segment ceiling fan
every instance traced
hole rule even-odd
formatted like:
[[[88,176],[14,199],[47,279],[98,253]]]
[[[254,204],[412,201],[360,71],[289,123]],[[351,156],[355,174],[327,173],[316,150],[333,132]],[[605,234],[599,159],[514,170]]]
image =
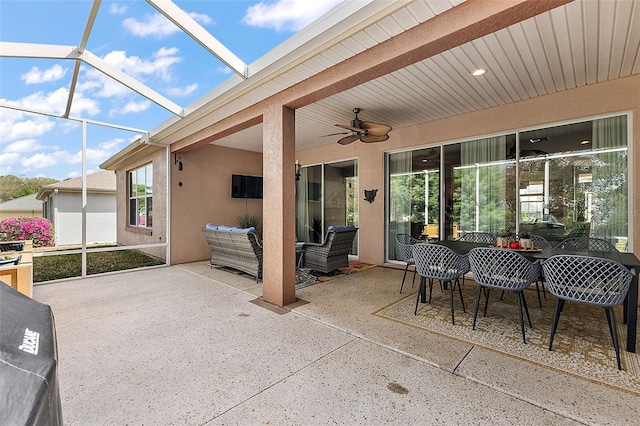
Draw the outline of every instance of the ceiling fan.
[[[336,126],[349,131],[347,132],[336,133],[325,136],[344,135],[348,135],[338,140],[338,143],[342,145],[346,145],[356,141],[358,139],[364,143],[372,143],[385,141],[389,139],[388,133],[392,130],[392,127],[386,124],[377,123],[369,121],[361,121],[358,117],[358,113],[362,110],[359,108],[355,108],[351,111],[356,115],[350,126],[348,125],[336,124]]]

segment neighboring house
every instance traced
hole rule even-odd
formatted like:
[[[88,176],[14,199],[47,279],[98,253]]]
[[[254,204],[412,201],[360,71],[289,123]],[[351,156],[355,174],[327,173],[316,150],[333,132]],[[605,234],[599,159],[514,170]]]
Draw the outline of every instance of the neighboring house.
[[[0,203],[0,221],[10,218],[19,217],[25,217],[29,218],[34,217],[42,217],[42,202],[36,199],[36,194],[31,194],[29,195],[17,198]]]
[[[47,185],[41,188],[36,197],[42,204],[43,216],[51,221],[54,229],[56,246],[82,244],[82,178],[75,178]],[[111,243],[116,242],[116,178],[115,173],[108,171],[87,175],[86,232],[86,244]]]

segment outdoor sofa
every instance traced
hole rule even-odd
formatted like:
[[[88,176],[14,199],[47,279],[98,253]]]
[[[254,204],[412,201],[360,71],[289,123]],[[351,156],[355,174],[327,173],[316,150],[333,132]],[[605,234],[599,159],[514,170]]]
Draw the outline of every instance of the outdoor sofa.
[[[238,228],[208,224],[201,229],[211,251],[211,267],[218,266],[224,266],[245,272],[255,277],[258,282],[262,277],[263,249],[259,237],[254,227],[246,228]]]

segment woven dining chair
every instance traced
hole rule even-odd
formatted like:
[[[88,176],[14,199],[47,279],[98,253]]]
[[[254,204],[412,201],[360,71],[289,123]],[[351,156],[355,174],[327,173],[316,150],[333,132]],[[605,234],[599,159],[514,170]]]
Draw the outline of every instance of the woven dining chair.
[[[413,256],[417,273],[421,276],[420,289],[418,293],[414,315],[417,315],[418,305],[422,295],[426,296],[426,281],[429,280],[429,296],[428,303],[431,303],[431,299],[434,280],[438,280],[442,283],[449,284],[452,324],[455,324],[454,305],[454,300],[453,293],[457,285],[462,305],[463,312],[466,312],[461,288],[459,278],[465,274],[470,270],[468,258],[466,255],[459,255],[449,248],[438,244],[418,243],[413,246]]]
[[[475,280],[479,285],[474,314],[473,329],[475,329],[479,304],[483,288],[486,288],[484,314],[486,316],[490,290],[493,288],[505,291],[517,293],[523,342],[526,344],[525,330],[523,316],[523,305],[531,328],[532,326],[523,290],[538,279],[540,272],[540,261],[531,262],[518,252],[494,248],[474,248],[469,253],[469,261]]]
[[[614,245],[607,240],[601,238],[589,237],[569,237],[560,242],[556,247],[563,250],[588,251],[619,252]]]
[[[557,255],[546,260],[541,264],[550,292],[557,297],[549,344],[549,351],[551,351],[561,312],[566,301],[572,301],[594,306],[602,307],[606,310],[608,324],[615,350],[618,369],[622,369],[613,307],[623,303],[629,289],[630,284],[635,271],[629,270],[621,264],[613,260],[587,256],[571,255]]]
[[[407,234],[402,233],[396,235],[396,241],[398,250],[397,254],[399,259],[398,260],[404,261],[406,265],[400,290],[400,294],[402,292],[408,269],[408,267],[415,264],[413,257],[413,246],[421,241]],[[416,281],[415,280],[416,272],[414,268],[414,272],[412,284],[412,289]]]
[[[543,236],[534,234],[532,234],[531,237],[532,242],[535,249],[543,249],[552,247],[551,243]],[[542,288],[542,293],[545,300],[546,300],[546,293],[544,285],[544,275],[541,268],[539,278],[536,282],[537,295],[539,302],[539,306],[542,307],[542,300],[540,296],[540,288]]]
[[[535,249],[539,249],[550,248],[551,244],[545,237],[540,235],[532,234],[531,237],[532,242]]]
[[[485,243],[491,245],[495,245],[497,240],[495,235],[489,232],[483,232],[479,231],[477,232],[467,232],[460,237],[459,241],[467,242],[480,243]]]

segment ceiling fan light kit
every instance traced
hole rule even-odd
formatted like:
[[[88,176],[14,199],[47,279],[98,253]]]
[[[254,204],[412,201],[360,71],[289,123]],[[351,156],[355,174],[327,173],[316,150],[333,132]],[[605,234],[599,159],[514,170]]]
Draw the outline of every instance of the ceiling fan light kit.
[[[340,124],[336,124],[337,127],[347,130],[349,132],[338,133],[333,135],[342,134],[348,135],[338,140],[338,143],[342,145],[346,145],[359,140],[364,143],[369,143],[382,142],[389,139],[388,133],[392,130],[392,127],[386,124],[372,122],[370,121],[361,121],[358,116],[358,113],[362,110],[359,108],[355,108],[351,111],[355,114],[355,118],[351,122],[350,126]]]

